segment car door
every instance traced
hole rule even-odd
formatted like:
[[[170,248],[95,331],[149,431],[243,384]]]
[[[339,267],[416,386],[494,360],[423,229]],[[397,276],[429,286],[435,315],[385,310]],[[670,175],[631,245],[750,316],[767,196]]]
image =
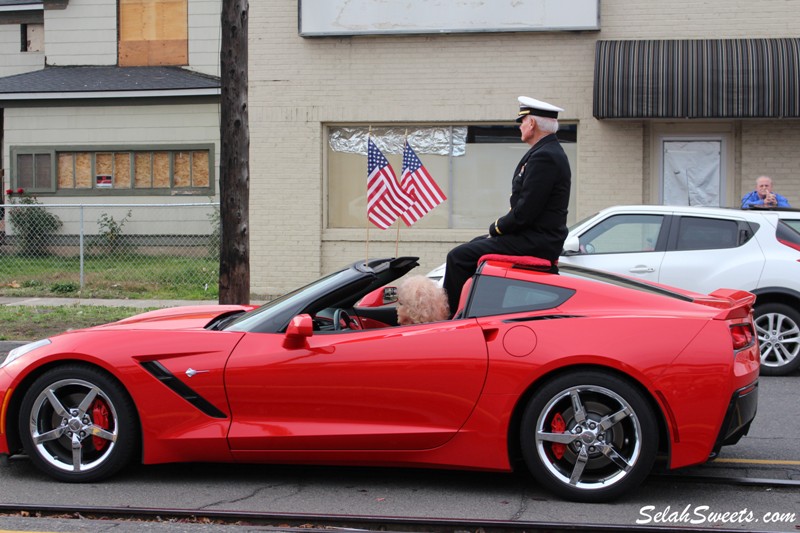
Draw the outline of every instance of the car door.
[[[664,284],[704,293],[708,293],[720,288],[752,290],[758,286],[765,262],[764,255],[756,239],[752,238],[758,228],[732,214],[726,218],[710,216],[675,216],[672,222],[665,256],[663,260],[658,281]]]
[[[611,214],[584,231],[579,235],[580,245],[580,253],[561,257],[559,261],[636,277],[649,281],[657,281],[663,260],[668,226],[666,222],[670,217],[665,214],[639,213],[628,213],[624,214]]]
[[[473,319],[379,329],[314,333],[302,347],[284,347],[284,334],[248,333],[231,355],[226,370],[226,386],[233,419],[229,435],[229,443],[233,451],[320,450],[420,450],[440,446],[454,436],[470,415],[478,399],[486,377],[487,359],[486,343],[481,329]]]

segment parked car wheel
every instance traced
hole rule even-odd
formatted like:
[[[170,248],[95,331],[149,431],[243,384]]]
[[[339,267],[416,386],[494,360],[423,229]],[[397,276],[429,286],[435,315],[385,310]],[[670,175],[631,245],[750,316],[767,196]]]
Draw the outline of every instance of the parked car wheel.
[[[581,371],[560,376],[547,383],[530,401],[524,414],[521,435],[522,450],[528,468],[537,480],[564,498],[577,501],[597,502],[610,500],[639,485],[651,470],[656,455],[658,434],[656,419],[650,406],[640,392],[626,382],[612,375],[597,371]]]
[[[38,467],[56,479],[69,482],[81,482],[96,481],[111,475],[126,465],[132,458],[139,437],[135,409],[127,393],[115,380],[100,370],[85,366],[68,365],[47,371],[33,383],[23,398],[19,427],[25,452]]]
[[[800,365],[800,312],[787,305],[778,303],[769,303],[755,307],[754,313],[755,323],[759,342],[761,361],[761,374],[772,376],[786,375],[796,370]]]

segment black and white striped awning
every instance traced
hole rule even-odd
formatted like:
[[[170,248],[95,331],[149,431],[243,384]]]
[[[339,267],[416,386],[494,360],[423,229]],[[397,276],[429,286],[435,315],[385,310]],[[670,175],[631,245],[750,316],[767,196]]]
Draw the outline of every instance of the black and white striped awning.
[[[800,39],[792,38],[773,39],[653,40],[597,41],[594,81],[593,116],[599,119],[610,118],[800,118]]]

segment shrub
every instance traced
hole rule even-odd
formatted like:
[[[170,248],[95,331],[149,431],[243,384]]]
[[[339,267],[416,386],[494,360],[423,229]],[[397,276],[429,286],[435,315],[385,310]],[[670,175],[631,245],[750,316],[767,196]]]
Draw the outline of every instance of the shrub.
[[[19,245],[19,254],[26,256],[45,256],[48,252],[47,248],[51,235],[61,228],[62,222],[58,216],[50,212],[38,202],[34,196],[21,196],[16,203],[23,206],[34,206],[32,207],[17,207],[9,209],[8,217],[13,227],[14,234]]]
[[[97,221],[99,228],[96,244],[105,246],[109,252],[116,252],[121,245],[122,241],[121,237],[123,228],[125,224],[132,216],[132,211],[128,210],[127,214],[118,222],[113,216],[106,213],[101,214]]]
[[[72,282],[58,282],[50,285],[50,291],[54,293],[61,294],[75,293],[79,291],[80,288],[78,283]]]

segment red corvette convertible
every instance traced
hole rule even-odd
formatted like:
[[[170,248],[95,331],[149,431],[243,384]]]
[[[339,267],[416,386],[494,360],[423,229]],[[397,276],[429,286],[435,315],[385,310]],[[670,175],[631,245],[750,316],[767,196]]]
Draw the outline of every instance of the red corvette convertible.
[[[507,471],[524,464],[539,483],[561,496],[578,501],[604,501],[635,488],[648,474],[659,454],[671,469],[704,462],[724,445],[733,444],[746,434],[756,411],[759,359],[751,315],[754,296],[744,291],[719,290],[709,295],[689,293],[568,265],[553,274],[530,258],[488,257],[462,292],[462,306],[453,320],[398,327],[395,307],[380,300],[369,306],[364,297],[395,281],[417,265],[416,257],[358,262],[258,308],[246,306],[195,306],[149,312],[111,324],[70,332],[16,348],[0,364],[0,457],[23,453],[40,469],[60,481],[89,482],[109,477],[131,462],[242,462],[435,467]]]

